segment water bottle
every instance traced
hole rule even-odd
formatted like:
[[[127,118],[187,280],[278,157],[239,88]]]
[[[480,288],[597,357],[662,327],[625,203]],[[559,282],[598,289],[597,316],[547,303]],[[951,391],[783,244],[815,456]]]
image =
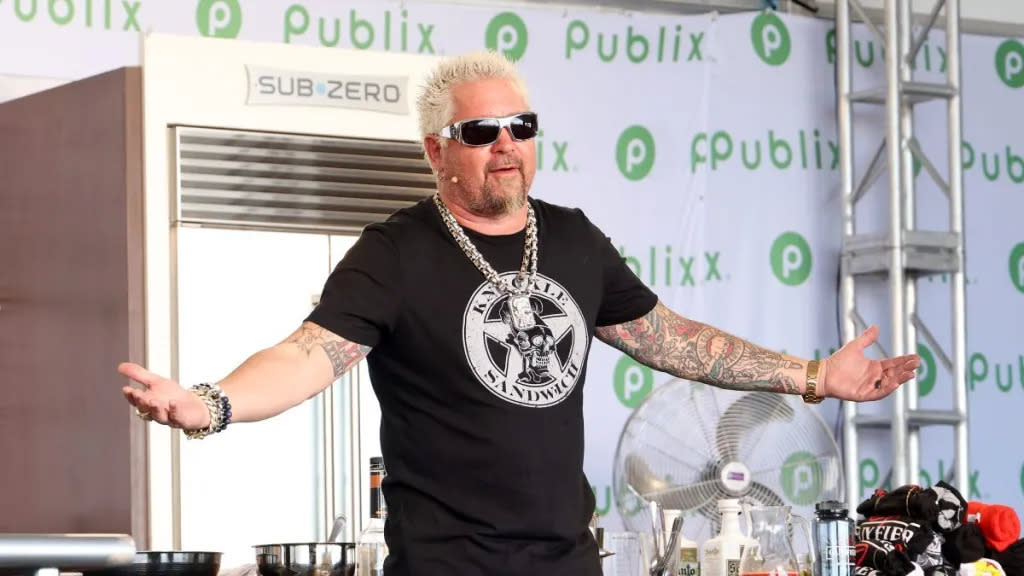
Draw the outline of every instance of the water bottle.
[[[816,503],[812,530],[815,549],[815,563],[813,576],[854,576],[856,564],[855,549],[856,540],[855,523],[848,515],[848,510],[844,503],[832,500]]]

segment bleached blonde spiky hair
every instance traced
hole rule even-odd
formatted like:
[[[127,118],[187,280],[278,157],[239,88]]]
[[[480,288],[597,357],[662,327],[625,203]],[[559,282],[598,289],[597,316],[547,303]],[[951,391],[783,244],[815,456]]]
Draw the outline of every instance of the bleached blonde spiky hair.
[[[524,80],[513,63],[502,55],[495,52],[480,50],[446,59],[439,63],[428,77],[417,101],[421,139],[430,134],[436,134],[443,128],[450,123],[454,115],[454,106],[451,93],[454,86],[469,82],[491,79],[506,79],[512,82],[525,101],[528,101],[528,91]]]

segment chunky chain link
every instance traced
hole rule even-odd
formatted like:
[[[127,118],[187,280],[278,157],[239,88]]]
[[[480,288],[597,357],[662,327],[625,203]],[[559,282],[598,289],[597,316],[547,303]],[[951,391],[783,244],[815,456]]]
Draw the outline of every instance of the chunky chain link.
[[[210,424],[205,428],[194,430],[184,430],[185,436],[190,439],[201,439],[224,430],[231,421],[232,411],[230,402],[219,386],[215,384],[203,383],[191,387],[189,390],[202,400],[210,413]]]
[[[488,281],[501,291],[507,294],[528,294],[536,283],[538,252],[538,247],[536,219],[532,205],[528,204],[525,246],[521,268],[515,282],[511,282],[507,279],[502,279],[473,244],[441,198],[439,193],[435,193],[433,199],[443,220],[456,242],[474,265],[478,268]]]

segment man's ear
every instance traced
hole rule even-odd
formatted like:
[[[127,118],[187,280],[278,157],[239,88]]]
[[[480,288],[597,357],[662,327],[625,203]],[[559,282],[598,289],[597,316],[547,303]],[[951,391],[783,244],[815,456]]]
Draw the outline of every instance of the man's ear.
[[[436,136],[431,135],[425,137],[423,141],[423,146],[427,155],[427,157],[433,171],[437,174],[438,168],[441,164],[441,145],[440,138]]]

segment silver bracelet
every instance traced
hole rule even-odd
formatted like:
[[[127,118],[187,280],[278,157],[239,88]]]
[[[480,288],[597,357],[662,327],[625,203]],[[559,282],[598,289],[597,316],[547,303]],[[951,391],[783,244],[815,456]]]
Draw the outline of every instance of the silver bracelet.
[[[210,422],[207,427],[195,430],[182,430],[188,439],[201,439],[224,430],[231,421],[231,405],[221,388],[215,384],[202,383],[191,387],[189,391],[199,397],[208,408],[210,416]]]

